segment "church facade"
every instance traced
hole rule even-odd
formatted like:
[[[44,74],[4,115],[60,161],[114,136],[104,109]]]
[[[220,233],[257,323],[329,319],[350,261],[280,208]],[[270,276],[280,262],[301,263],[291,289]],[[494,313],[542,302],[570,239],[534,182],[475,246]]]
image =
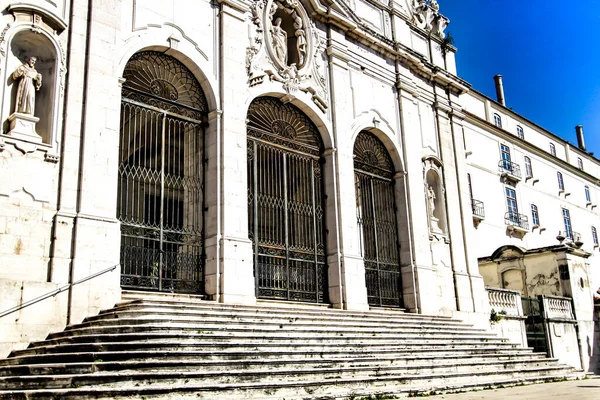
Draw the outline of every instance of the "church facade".
[[[452,44],[443,33],[448,22],[435,0],[381,2],[365,0],[331,2],[288,0],[177,1],[161,3],[141,0],[52,2],[39,0],[27,3],[3,1],[3,28],[0,38],[0,73],[3,80],[0,197],[0,311],[55,290],[57,295],[0,319],[0,356],[119,302],[122,289],[196,294],[218,302],[248,304],[264,301],[318,303],[341,309],[404,308],[411,312],[487,318],[489,303],[477,261],[505,244],[531,249],[556,244],[556,230],[575,243],[574,227],[585,226],[579,237],[586,249],[585,279],[588,288],[598,246],[591,227],[600,227],[596,205],[599,164],[595,158],[475,91],[457,75]],[[529,157],[536,174],[513,180],[518,157]],[[561,172],[567,189],[551,189],[552,172]],[[537,203],[540,221],[526,227],[523,222]],[[552,210],[550,203],[570,212],[568,230],[564,212]],[[545,153],[544,141],[552,143],[557,154]],[[484,219],[477,206],[485,205]]]

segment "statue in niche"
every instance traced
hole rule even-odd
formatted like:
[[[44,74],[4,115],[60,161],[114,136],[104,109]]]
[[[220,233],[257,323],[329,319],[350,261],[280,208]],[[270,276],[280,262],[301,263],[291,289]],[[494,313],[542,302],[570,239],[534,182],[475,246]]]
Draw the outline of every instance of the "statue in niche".
[[[294,21],[295,35],[297,38],[298,63],[299,67],[303,66],[306,58],[306,54],[307,50],[306,49],[307,43],[305,30],[302,29],[303,25],[302,18],[296,14],[295,15]]]
[[[287,34],[281,26],[282,19],[278,17],[272,26],[271,32],[272,30],[273,47],[275,54],[277,58],[283,65],[287,65]]]
[[[431,217],[433,217],[434,216],[435,204],[436,197],[434,189],[429,184],[428,189],[428,195],[427,195],[429,203]]]
[[[35,110],[35,92],[41,89],[42,81],[42,76],[35,68],[35,63],[37,62],[37,58],[33,56],[27,58],[26,62],[20,66],[13,72],[12,77],[15,81],[19,80],[18,88],[15,103],[15,113],[19,113],[33,115]]]

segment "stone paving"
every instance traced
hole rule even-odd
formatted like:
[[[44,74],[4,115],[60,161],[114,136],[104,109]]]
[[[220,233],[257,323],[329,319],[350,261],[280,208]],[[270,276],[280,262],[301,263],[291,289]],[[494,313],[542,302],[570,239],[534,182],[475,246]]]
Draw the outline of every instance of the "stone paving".
[[[449,400],[471,400],[506,399],[533,400],[544,400],[548,399],[565,400],[596,400],[600,399],[600,377],[589,379],[520,386],[509,388],[487,390],[475,392],[432,396],[426,398],[432,400],[444,399]]]

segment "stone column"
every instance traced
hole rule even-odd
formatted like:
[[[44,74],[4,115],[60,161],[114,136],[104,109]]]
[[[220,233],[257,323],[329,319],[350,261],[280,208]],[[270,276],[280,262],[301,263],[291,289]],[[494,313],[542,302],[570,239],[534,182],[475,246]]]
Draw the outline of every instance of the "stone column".
[[[90,2],[76,1],[73,10],[73,36],[69,69],[70,77],[67,111],[63,177],[60,196],[60,207],[56,220],[57,230],[54,257],[53,279],[64,277],[70,260],[70,281],[75,281],[101,271],[119,262],[120,229],[116,216],[116,208],[119,148],[120,86],[118,77],[114,75],[117,61],[111,57],[116,53],[120,27],[121,8],[119,2],[94,2],[93,10],[89,10]],[[111,272],[74,287],[70,296],[70,322],[77,322],[101,309],[112,307],[120,297],[120,270],[117,268]],[[72,229],[63,240],[58,231],[67,230],[72,224]],[[85,37],[90,35],[90,40],[86,43]],[[67,252],[71,243],[74,247]]]
[[[414,284],[414,297],[410,295],[410,288],[406,288],[405,307],[411,311],[428,314],[437,313],[440,307],[435,300],[432,283],[437,279],[432,266],[431,253],[429,241],[429,228],[427,218],[428,212],[423,187],[423,170],[421,156],[421,127],[417,99],[417,86],[406,76],[400,73],[397,84],[405,162],[406,175],[402,181],[406,194],[405,216],[399,225],[400,231],[402,272],[403,286]]]
[[[228,105],[222,114],[221,127],[219,134],[220,147],[219,184],[219,210],[218,214],[220,231],[217,244],[213,240],[208,246],[218,246],[219,281],[218,300],[222,302],[233,303],[252,304],[256,302],[254,281],[252,244],[248,237],[247,173],[246,116],[246,107],[235,107],[247,94],[240,82],[247,82],[247,77],[244,64],[240,61],[246,58],[246,41],[239,39],[247,36],[247,29],[245,25],[245,14],[247,7],[241,3],[228,2],[222,1],[220,27],[222,35],[219,39],[221,44],[220,56],[221,70],[227,72],[227,76],[221,76],[222,103]],[[206,271],[213,275],[215,271]]]
[[[334,109],[332,113],[334,130],[334,141],[338,151],[329,157],[335,167],[333,184],[337,181],[337,185],[333,188],[336,195],[335,207],[328,207],[328,210],[335,210],[336,214],[335,218],[328,218],[329,241],[330,299],[334,307],[355,310],[368,310],[364,263],[360,253],[359,234],[356,216],[356,197],[354,180],[353,147],[349,123],[354,118],[351,101],[350,82],[348,67],[348,57],[344,34],[330,28],[330,45],[327,50],[330,58],[329,66],[331,70],[331,96]],[[331,236],[335,229],[335,237]]]

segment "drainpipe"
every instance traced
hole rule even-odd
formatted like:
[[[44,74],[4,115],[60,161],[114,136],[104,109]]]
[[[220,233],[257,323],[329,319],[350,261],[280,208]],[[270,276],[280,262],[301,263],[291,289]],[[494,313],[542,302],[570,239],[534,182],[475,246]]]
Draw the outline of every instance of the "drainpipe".
[[[223,241],[222,228],[224,224],[223,218],[222,201],[221,191],[223,187],[222,176],[222,161],[224,156],[222,144],[225,138],[224,109],[224,95],[225,91],[223,79],[224,73],[224,68],[222,60],[224,52],[223,33],[223,13],[223,4],[220,0],[217,12],[219,17],[215,19],[217,24],[216,31],[219,37],[218,56],[216,61],[218,65],[217,69],[218,73],[219,95],[219,107],[221,111],[221,115],[217,117],[217,122],[216,133],[217,137],[216,144],[216,171],[217,177],[216,181],[219,186],[216,194],[217,198],[216,205],[217,210],[216,221],[216,249],[215,254],[217,258],[216,263],[216,278],[215,299],[218,303],[223,301],[221,291],[221,265],[223,258],[221,253],[223,246],[222,239]]]

